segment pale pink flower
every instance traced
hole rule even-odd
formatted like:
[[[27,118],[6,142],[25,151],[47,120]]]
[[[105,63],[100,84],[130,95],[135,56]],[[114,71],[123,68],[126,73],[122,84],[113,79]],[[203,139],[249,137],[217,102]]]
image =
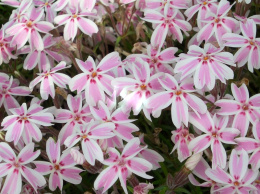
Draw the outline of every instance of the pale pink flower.
[[[62,128],[58,136],[61,142],[62,145],[68,136],[72,135],[76,128],[83,124],[87,124],[91,119],[90,114],[91,116],[90,110],[88,104],[83,105],[82,100],[82,96],[80,95],[74,97],[69,94],[66,99],[68,104],[69,110],[63,109],[59,109],[55,110],[54,114],[55,116],[55,122],[58,123],[66,123]]]
[[[98,106],[99,104],[98,109],[93,107],[90,107],[91,112],[93,117],[98,121],[109,123],[113,123],[114,125],[113,131],[115,135],[122,139],[126,141],[130,141],[130,140],[135,137],[131,134],[134,132],[139,131],[139,128],[131,122],[135,121],[131,119],[128,119],[129,115],[129,113],[127,113],[123,112],[122,108],[119,108],[113,111],[106,106],[104,102],[100,101],[99,100]]]
[[[133,173],[143,178],[148,179],[153,178],[145,173],[152,169],[152,164],[146,160],[135,156],[143,149],[145,149],[140,147],[140,142],[139,138],[134,138],[126,144],[121,154],[114,148],[109,148],[107,151],[109,158],[104,160],[102,163],[109,166],[101,172],[95,181],[94,184],[95,189],[97,190],[103,187],[103,193],[109,189],[109,188],[117,181],[118,177],[125,193],[127,193],[126,182],[127,177]]]
[[[235,139],[236,143],[237,141],[238,147],[235,149],[239,150],[243,149],[249,153],[253,153],[252,154],[250,157],[249,164],[251,164],[253,169],[259,169],[260,167],[260,120],[256,120],[253,125],[253,130],[252,128],[253,136],[255,138],[244,137],[240,137]]]
[[[140,184],[134,187],[134,193],[132,194],[148,194],[149,192],[149,190],[154,189],[154,188],[153,184],[149,183],[148,184],[146,183],[138,183]]]
[[[154,94],[160,91],[162,91],[162,88],[159,82],[158,83],[158,78],[162,76],[163,75],[159,73],[152,76],[150,76],[150,70],[149,65],[145,62],[143,62],[140,58],[135,61],[135,65],[132,68],[134,78],[124,77],[115,78],[112,82],[112,85],[116,91],[120,92],[120,95],[123,99],[124,100],[120,103],[123,110],[125,112],[129,111],[132,108],[134,115],[138,115],[142,109],[147,118],[151,121],[150,116],[151,110],[147,109],[144,105],[148,98]]]
[[[216,14],[217,10],[218,4],[217,0],[196,0],[195,3],[196,1],[195,5],[194,5],[187,9],[184,13],[188,18],[187,17],[188,22],[198,11],[197,18],[197,23],[200,29],[204,23],[205,25],[204,20],[212,13]]]
[[[17,59],[17,57],[16,56],[12,54],[12,52],[14,49],[14,48],[10,46],[10,41],[11,41],[10,37],[5,37],[5,33],[4,32],[5,28],[3,26],[0,30],[0,66],[3,62],[4,63],[8,64],[10,59]]]
[[[42,9],[43,7],[46,13],[46,21],[52,23],[53,23],[55,16],[56,18],[57,12],[55,10],[55,6],[54,1],[56,0],[34,0],[35,7],[36,5],[37,7]]]
[[[158,116],[158,111],[159,111],[171,105],[171,117],[174,124],[177,128],[180,128],[183,122],[186,127],[188,124],[188,120],[189,116],[188,111],[189,106],[195,113],[199,113],[204,114],[207,110],[205,103],[199,98],[191,93],[197,91],[193,87],[192,80],[188,80],[182,81],[179,85],[175,78],[169,74],[165,74],[165,79],[159,79],[162,86],[166,91],[160,92],[151,96],[145,103],[145,105],[148,109],[152,109],[153,116]]]
[[[59,0],[55,2],[55,7],[56,5],[55,9],[56,11],[60,11],[61,10],[67,6],[75,5],[79,5],[79,6],[82,10],[86,10],[91,11],[94,7],[96,3],[96,0]]]
[[[238,21],[233,18],[227,16],[227,15],[232,6],[227,0],[221,0],[218,5],[217,12],[215,13],[210,12],[212,16],[211,16],[204,20],[205,23],[207,23],[199,32],[197,36],[198,41],[204,40],[207,42],[215,33],[215,36],[219,45],[222,46],[223,42],[222,40],[222,36],[226,33],[231,33],[233,29],[234,31],[238,23],[236,22]]]
[[[1,130],[7,131],[5,138],[6,141],[10,142],[14,141],[15,146],[17,144],[20,138],[22,138],[25,143],[30,143],[33,139],[38,142],[42,139],[42,134],[39,128],[40,125],[45,126],[51,126],[54,119],[52,114],[47,112],[49,110],[47,109],[43,109],[43,107],[37,104],[32,104],[27,110],[27,106],[24,102],[21,107],[18,108],[10,109],[11,115],[4,118],[1,124],[4,128]]]
[[[177,150],[178,155],[178,159],[181,163],[182,162],[190,156],[191,156],[191,152],[188,147],[189,144],[192,139],[194,139],[194,135],[190,133],[188,129],[181,126],[180,128],[175,130],[176,131],[172,131],[172,135],[171,139],[175,145],[171,153]]]
[[[233,82],[231,85],[231,90],[235,100],[223,99],[219,100],[214,104],[222,108],[217,111],[217,114],[222,115],[234,115],[234,119],[232,127],[239,129],[242,137],[245,137],[247,133],[249,125],[249,122],[253,123],[256,119],[260,118],[260,94],[255,95],[249,98],[249,93],[247,88],[245,84],[243,84],[239,89]]]
[[[66,12],[65,14],[59,15],[54,18],[54,22],[60,26],[65,24],[64,31],[63,35],[65,40],[70,40],[71,38],[72,42],[76,36],[78,29],[79,28],[83,33],[87,35],[92,36],[93,33],[97,33],[98,32],[98,28],[97,26],[92,20],[85,18],[86,16],[93,17],[97,14],[91,10],[93,9],[88,10],[84,10],[83,7],[80,6],[80,2],[76,0],[73,0],[70,5],[71,6],[67,7]],[[93,2],[93,0],[90,1]]]
[[[162,46],[165,40],[168,33],[172,34],[174,40],[177,39],[181,44],[183,40],[183,34],[182,36],[181,30],[187,35],[188,35],[187,31],[191,31],[192,27],[189,22],[185,21],[184,18],[176,17],[177,13],[178,15],[178,10],[174,9],[172,11],[169,7],[169,4],[167,3],[166,7],[163,14],[157,11],[149,9],[146,9],[144,13],[145,17],[144,16],[143,20],[153,23],[158,25],[157,26],[154,31],[152,35],[151,40],[152,45],[160,47]]]
[[[42,18],[44,14],[44,10],[39,10],[33,7],[31,7],[29,13],[28,12],[28,17],[26,16],[18,23],[12,26],[6,30],[6,33],[11,36],[13,36],[11,44],[11,46],[13,46],[17,45],[17,49],[21,48],[25,45],[28,40],[33,51],[33,47],[34,48],[38,50],[43,50],[44,46],[42,38],[39,32],[43,33],[47,33],[54,28],[53,24],[50,23],[45,21],[40,21]]]
[[[99,145],[98,146],[97,140],[110,138],[114,136],[113,130],[115,126],[112,122],[106,123],[101,123],[98,121],[94,121],[96,122],[91,122],[85,125],[83,125],[76,129],[74,133],[71,136],[67,137],[64,143],[68,148],[70,148],[77,144],[80,140],[81,142],[81,148],[83,152],[84,156],[86,160],[89,164],[93,165],[95,164],[95,160],[97,160],[101,162],[104,160],[103,152]]]
[[[23,2],[27,0],[1,0],[1,4],[7,5],[17,8],[21,5],[22,1]]]
[[[210,192],[211,193],[215,193],[213,192],[219,188],[220,188],[220,184],[217,183],[209,178],[205,173],[207,169],[211,169],[210,167],[204,158],[201,158],[201,159],[193,170],[191,174],[188,176],[189,180],[193,185],[201,187],[211,187]],[[205,181],[206,182],[201,183],[197,181],[193,174],[200,178],[201,179]]]
[[[161,48],[152,46],[153,45],[148,45],[147,48],[147,53],[145,54],[132,54],[128,56],[125,60],[126,61],[129,63],[131,62],[135,63],[137,57],[141,57],[140,58],[148,63],[150,67],[150,71],[151,75],[161,72],[172,74],[173,73],[173,69],[170,64],[174,62],[175,62],[176,57],[174,55],[178,50],[178,48],[174,47],[170,47],[161,51],[160,52]]]
[[[220,52],[225,48],[217,48],[208,42],[204,47],[204,49],[200,48],[199,46],[193,45],[189,47],[189,52],[186,54],[181,54],[180,57],[181,60],[176,64],[174,71],[176,73],[182,73],[181,78],[182,80],[189,76],[193,74],[194,84],[197,89],[202,89],[205,85],[210,90],[214,89],[216,79],[219,79],[222,83],[226,83],[226,80],[233,79],[234,75],[234,71],[225,64],[227,64],[231,66],[235,66],[233,56],[230,52]]]
[[[45,175],[50,174],[49,181],[49,187],[51,191],[55,191],[58,186],[62,192],[63,184],[63,180],[64,180],[73,184],[79,184],[83,178],[78,174],[84,171],[74,166],[76,165],[76,164],[70,153],[70,150],[68,150],[64,151],[62,155],[60,155],[60,140],[58,140],[56,144],[53,139],[49,138],[47,141],[46,146],[46,151],[50,162],[40,161],[34,161],[35,166],[36,164],[36,169],[34,169],[43,175]]]
[[[135,2],[137,0],[120,0],[118,1],[122,4],[127,4]]]
[[[77,149],[80,147],[74,147],[70,149],[70,153],[72,157],[76,163],[76,164],[80,164],[81,165],[86,161],[84,155]]]
[[[187,9],[188,7],[188,0],[154,0],[148,1],[146,0],[146,4],[145,8],[148,9],[150,9],[158,11],[162,13],[164,13],[164,10],[167,4],[169,4],[169,8],[174,9]]]
[[[34,150],[34,143],[30,143],[22,149],[18,155],[17,157],[13,150],[7,143],[1,141],[0,146],[0,157],[5,161],[1,163],[0,164],[0,168],[1,170],[0,177],[2,177],[6,176],[5,181],[5,182],[1,191],[1,193],[8,193],[13,194],[20,193],[22,188],[22,177],[33,187],[34,191],[37,191],[37,188],[45,185],[46,181],[42,175],[36,171],[28,167],[28,164],[32,162],[40,155],[40,151],[38,149],[35,153]]]
[[[53,36],[50,35],[45,35],[43,38],[43,42],[44,46],[43,50],[39,51],[36,49],[31,50],[30,47],[26,46],[25,46],[18,51],[17,54],[23,54],[28,53],[28,54],[24,61],[23,68],[26,69],[31,70],[36,67],[37,63],[38,64],[38,68],[40,72],[54,66],[54,60],[58,62],[65,61],[69,61],[69,59],[65,56],[60,53],[56,52],[58,51],[54,51],[50,48],[55,44],[57,44],[57,40],[51,37]]]
[[[239,48],[234,57],[238,65],[238,67],[242,67],[243,66],[247,63],[249,71],[252,72],[254,68],[259,70],[260,66],[260,38],[256,38],[256,34],[257,30],[255,22],[251,19],[249,19],[244,23],[240,23],[240,26],[243,36],[236,34],[232,33],[228,33],[223,36],[222,39],[225,43],[223,44],[226,46],[232,47]]]
[[[239,130],[234,128],[228,128],[227,126],[229,117],[217,117],[216,114],[212,118],[209,112],[205,114],[201,115],[197,115],[193,113],[190,114],[190,117],[189,122],[200,130],[205,133],[195,138],[191,141],[189,145],[189,149],[195,153],[198,153],[205,150],[206,149],[210,146],[212,151],[213,156],[212,161],[212,167],[214,170],[218,166],[222,167],[220,168],[225,168],[226,164],[227,156],[226,152],[222,143],[229,144],[236,144],[234,140],[235,137],[239,135]]]
[[[15,79],[11,76],[9,81],[9,76],[5,74],[1,74],[2,78],[6,81],[1,80],[0,83],[0,108],[4,103],[4,107],[7,113],[10,114],[10,109],[19,107],[19,103],[17,101],[13,96],[29,96],[29,95],[31,92],[29,88],[25,86],[19,86],[19,80]]]
[[[41,97],[46,100],[48,99],[49,95],[53,98],[55,97],[55,92],[54,83],[60,87],[61,88],[66,88],[66,84],[68,84],[71,79],[70,77],[65,74],[61,73],[57,73],[57,71],[61,70],[72,67],[70,65],[66,67],[66,62],[63,61],[58,64],[58,65],[51,69],[50,70],[50,66],[46,65],[41,73],[38,73],[38,75],[35,79],[31,81],[29,87],[31,90],[40,82],[41,82],[40,91]]]
[[[243,149],[240,155],[240,157],[236,150],[232,150],[232,151],[229,162],[229,170],[230,174],[229,174],[224,170],[219,167],[218,166],[215,170],[209,169],[206,170],[206,174],[210,179],[223,186],[219,189],[215,190],[215,192],[217,191],[222,194],[233,193],[247,193],[250,191],[256,190],[256,187],[252,185],[252,182],[256,179],[258,174],[258,170],[248,169],[248,154]]]
[[[109,95],[111,96],[113,91],[113,87],[111,86],[111,82],[114,78],[106,73],[121,64],[121,60],[118,53],[116,52],[112,52],[104,57],[96,67],[94,60],[91,56],[87,57],[89,58],[84,62],[78,59],[76,59],[77,63],[79,67],[83,72],[73,77],[69,84],[71,91],[77,90],[78,93],[84,90],[85,90],[85,97],[88,104],[94,107],[99,100],[105,101],[105,92]]]
[[[246,23],[248,19],[252,19],[256,24],[260,24],[260,15],[255,15],[248,17],[249,16],[250,10],[248,10],[245,14],[245,16],[242,16],[238,15],[234,12],[233,14],[235,19],[237,19],[240,23],[240,24],[242,23]]]

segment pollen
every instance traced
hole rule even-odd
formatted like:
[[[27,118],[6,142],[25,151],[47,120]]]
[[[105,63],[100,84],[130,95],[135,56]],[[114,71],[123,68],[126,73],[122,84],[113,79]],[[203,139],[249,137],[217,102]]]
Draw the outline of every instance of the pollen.
[[[212,135],[212,137],[216,138],[217,137],[217,133],[215,132],[213,132]]]
[[[177,90],[175,94],[177,95],[181,95],[182,93],[181,89],[180,91],[179,89],[178,92]]]
[[[48,6],[49,4],[49,2],[47,2],[43,5]]]
[[[59,165],[55,164],[54,167],[55,170],[59,170],[60,169]]]
[[[14,163],[14,165],[17,169],[18,168],[20,167],[19,163]]]
[[[98,75],[96,74],[98,73],[94,72],[91,74],[92,78],[94,78]]]
[[[81,120],[80,119],[80,116],[76,115],[74,119],[77,121]]]
[[[77,18],[77,14],[75,14],[71,17],[76,18]]]
[[[82,137],[84,139],[86,139],[88,137],[85,133]]]
[[[233,186],[239,186],[241,184],[237,181],[236,180],[233,184],[235,185]]]
[[[204,0],[203,5],[207,5],[207,2],[205,1]]]
[[[209,58],[210,57],[207,56],[203,57],[203,61],[204,59],[205,61],[209,59]]]
[[[0,42],[0,47],[3,47],[4,45],[4,43]]]
[[[147,86],[145,84],[141,84],[143,85],[140,85],[141,90],[146,90]]]
[[[250,40],[252,41],[249,41],[249,44],[253,46],[255,45],[254,41]]]
[[[249,109],[248,105],[244,105],[243,104],[242,109],[246,111],[247,110]]]
[[[26,24],[27,27],[31,28],[33,24],[33,22],[32,21],[28,21]]]
[[[218,23],[220,20],[221,19],[217,18],[215,19],[215,23]]]

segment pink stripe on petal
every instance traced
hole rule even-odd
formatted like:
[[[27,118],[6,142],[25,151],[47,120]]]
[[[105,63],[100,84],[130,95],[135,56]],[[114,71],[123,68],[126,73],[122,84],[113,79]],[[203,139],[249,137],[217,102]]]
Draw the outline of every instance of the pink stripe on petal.
[[[82,141],[82,147],[83,153],[85,157],[85,158],[89,164],[94,165],[96,159],[102,162],[104,160],[103,153],[100,147],[97,143],[97,142],[91,139],[86,139]]]
[[[64,28],[64,39],[66,40],[70,40],[71,38],[72,42],[76,36],[77,30],[77,21],[73,19],[71,19],[68,21],[67,22]]]
[[[182,101],[182,99],[178,96],[177,95],[174,101],[173,99],[171,110],[171,117],[173,122],[176,127],[176,128],[180,128],[182,123],[186,126],[187,126],[188,122],[188,107],[186,103]]]
[[[67,99],[67,103],[70,110],[75,113],[78,113],[82,107],[82,100],[81,96],[77,96],[73,97],[72,95],[68,95]]]
[[[24,62],[24,66],[23,64],[24,69],[26,69],[30,70],[34,68],[38,62],[38,53],[35,49],[35,51],[28,54]]]
[[[227,157],[226,152],[222,144],[219,140],[215,139],[214,139],[211,145],[211,149],[213,154],[212,163],[212,168],[215,169],[216,169],[217,166],[220,166],[223,170],[226,166],[226,161]]]
[[[81,183],[82,179],[82,177],[78,174],[82,172],[82,170],[78,168],[74,167],[69,167],[71,168],[66,168],[61,170],[61,173],[62,177],[64,180],[73,184],[77,184]]]
[[[33,162],[36,166],[37,167],[33,170],[35,170],[43,175],[45,175],[50,174],[52,169],[53,169],[53,165],[51,163],[42,161],[35,161]]]
[[[146,174],[146,172],[151,170],[152,168],[152,164],[150,163],[146,160],[141,158],[135,157],[130,159],[129,159],[126,164],[126,165],[129,170],[130,171],[137,175],[146,179],[150,179],[154,177],[151,176]]]
[[[101,61],[97,67],[97,71],[100,71],[105,72],[110,70],[114,68],[119,65],[120,65],[121,61],[120,56],[119,58],[119,53],[117,52],[113,52],[109,54],[104,57]]]
[[[247,21],[243,23],[243,22],[240,23],[240,27],[243,34],[245,36],[251,39],[254,39],[256,35],[256,25],[254,21],[250,19],[249,20],[245,20]]]
[[[59,161],[60,159],[60,141],[58,140],[56,144],[52,138],[50,138],[47,140],[46,147],[46,151],[49,158],[52,163],[55,163]]]
[[[10,142],[13,141],[14,141],[14,143],[16,146],[21,136],[24,129],[24,121],[20,120],[18,121],[13,125],[11,126],[13,127],[8,129],[5,137],[6,141]]]
[[[243,103],[248,102],[249,98],[249,93],[247,88],[245,84],[244,84],[238,88],[233,82],[231,85],[231,87],[232,93],[235,99],[241,103]]]
[[[19,193],[21,192],[22,184],[21,174],[19,170],[15,169],[13,169],[13,172],[10,172],[5,179],[5,182],[1,191],[1,193],[7,193],[5,194],[9,193],[7,194]]]
[[[86,73],[83,73],[79,74],[73,77],[69,83],[70,90],[75,91],[73,90],[77,90],[78,93],[82,91],[86,86],[88,80],[87,75]]]
[[[252,155],[251,155],[249,163],[251,164],[253,169],[259,169],[260,165],[260,150],[255,151]]]
[[[241,180],[244,176],[248,168],[248,164],[249,160],[248,155],[245,150],[242,150],[240,156],[238,155],[237,151],[233,149],[230,158],[229,165],[229,169],[231,176],[235,178],[237,180]]]
[[[220,99],[222,100],[218,100],[215,104],[215,105],[220,107],[222,108],[218,110],[217,114],[224,115],[233,115],[239,112],[240,111],[240,107],[241,107],[239,103],[233,100]]]
[[[214,23],[209,23],[206,25],[198,32],[197,39],[199,41],[205,40],[208,41],[211,36],[212,36],[214,32],[213,28],[214,30]]]
[[[16,156],[14,152],[10,146],[6,143],[5,142],[1,142],[0,145],[0,155],[3,160],[9,163],[9,162],[13,162],[16,158]]]
[[[232,180],[229,174],[227,174],[224,170],[219,167],[218,167],[214,170],[213,170],[209,168],[206,171],[206,175],[211,179],[219,183],[226,184],[232,181]]]
[[[51,191],[57,190],[56,189],[58,186],[60,189],[61,191],[63,186],[63,181],[62,176],[55,171],[54,172],[50,174],[49,183],[49,187]]]
[[[59,134],[58,138],[59,138],[61,142],[61,146],[69,135],[70,136],[73,132],[75,128],[75,123],[73,122],[69,122],[65,124],[62,128]]]
[[[96,126],[92,129],[90,129],[91,134],[91,138],[98,139],[106,139],[114,136],[113,129],[115,129],[115,124],[111,122],[106,122],[108,123],[104,123]]]
[[[138,127],[131,123],[121,123],[119,124],[114,124],[116,125],[114,133],[119,137],[125,140],[125,141],[129,141],[135,137],[131,134],[134,133],[132,132],[139,131],[139,128]]]
[[[43,41],[40,35],[36,30],[32,29],[31,32],[30,40],[32,48],[37,49],[39,51],[43,50],[44,48]]]
[[[24,165],[21,171],[21,173],[23,176],[30,184],[34,189],[36,191],[38,187],[41,187],[45,185],[46,184],[46,180],[45,179],[40,173],[25,166]]]
[[[91,36],[93,36],[91,35],[98,32],[98,28],[96,24],[92,21],[89,19],[83,17],[79,17],[77,18],[78,24],[78,26],[81,31],[85,34]]]
[[[61,155],[59,164],[60,164],[62,168],[67,168],[67,167],[76,165],[74,158],[72,156],[70,151],[71,149],[67,150],[62,152],[64,153]]]
[[[198,153],[205,150],[206,149],[210,146],[211,142],[211,136],[207,134],[203,134],[205,135],[201,135],[193,139],[189,144],[190,151],[191,150],[195,152],[193,153]]]
[[[34,152],[33,149],[34,151],[34,145],[35,147],[34,143],[30,143],[26,145],[20,152],[17,158],[19,162],[19,163],[24,164],[30,163],[31,162],[37,158],[40,154],[40,150],[38,150]]]
[[[164,24],[159,24],[155,29],[152,35],[151,40],[151,44],[155,46],[161,47],[163,44],[166,38],[168,32],[169,26],[163,23]]]
[[[235,141],[237,142],[237,146],[236,149],[239,150],[239,151],[243,149],[249,153],[251,153],[255,151],[260,146],[260,142],[254,139],[246,137],[238,137],[240,138],[236,138]]]

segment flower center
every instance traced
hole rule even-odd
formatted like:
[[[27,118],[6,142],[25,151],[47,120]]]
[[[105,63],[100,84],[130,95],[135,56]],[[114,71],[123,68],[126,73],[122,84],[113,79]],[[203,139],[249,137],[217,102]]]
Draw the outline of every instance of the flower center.
[[[233,186],[239,186],[241,184],[237,181],[236,180],[233,184],[235,185]]]
[[[141,84],[143,85],[140,85],[141,90],[146,90],[147,86],[145,84]]]
[[[0,47],[3,47],[4,45],[4,43],[0,42]]]
[[[60,168],[58,164],[55,164],[54,167],[55,170],[59,170]]]
[[[204,0],[203,5],[207,5],[207,2],[205,1]]]
[[[183,93],[181,92],[183,91],[179,90],[174,93],[177,95],[181,95]]]
[[[157,59],[155,58],[153,58],[152,60],[152,64],[153,62],[154,64],[157,63]]]
[[[120,166],[124,166],[125,165],[125,161],[124,160],[120,160],[118,164]]]
[[[43,5],[48,6],[49,4],[49,2],[47,2]]]
[[[31,28],[33,24],[32,21],[28,21],[26,24],[27,27]]]
[[[82,139],[86,139],[88,137],[85,133],[83,136],[82,134]]]
[[[212,135],[212,137],[216,138],[217,136],[217,132],[213,132]]]
[[[94,78],[98,75],[96,74],[98,73],[94,72],[91,74],[92,78]]]
[[[74,120],[79,121],[80,120],[80,116],[76,115],[74,118]]]
[[[249,106],[245,104],[245,105],[242,106],[242,109],[245,111],[249,109]]]
[[[71,17],[73,18],[77,18],[77,14],[75,14]]]
[[[218,23],[220,20],[221,19],[217,18],[215,19],[215,23]]]
[[[207,61],[209,58],[209,56],[204,56],[203,59],[205,61]]]
[[[249,42],[250,45],[254,46],[255,44],[255,42],[251,40]]]
[[[15,162],[13,165],[14,167],[19,168],[20,166],[20,164]]]

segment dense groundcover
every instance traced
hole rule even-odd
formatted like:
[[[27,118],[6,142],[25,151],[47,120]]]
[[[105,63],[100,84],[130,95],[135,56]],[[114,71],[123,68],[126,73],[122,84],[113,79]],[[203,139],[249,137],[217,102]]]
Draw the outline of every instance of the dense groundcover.
[[[260,35],[258,31],[260,23],[260,0],[239,0],[235,1],[217,0],[0,0],[0,7],[0,144],[0,192],[4,194],[29,193],[98,193],[131,193],[138,194],[157,193],[161,194],[188,193],[196,194],[203,193],[248,193],[257,194],[260,190],[260,50]]]

